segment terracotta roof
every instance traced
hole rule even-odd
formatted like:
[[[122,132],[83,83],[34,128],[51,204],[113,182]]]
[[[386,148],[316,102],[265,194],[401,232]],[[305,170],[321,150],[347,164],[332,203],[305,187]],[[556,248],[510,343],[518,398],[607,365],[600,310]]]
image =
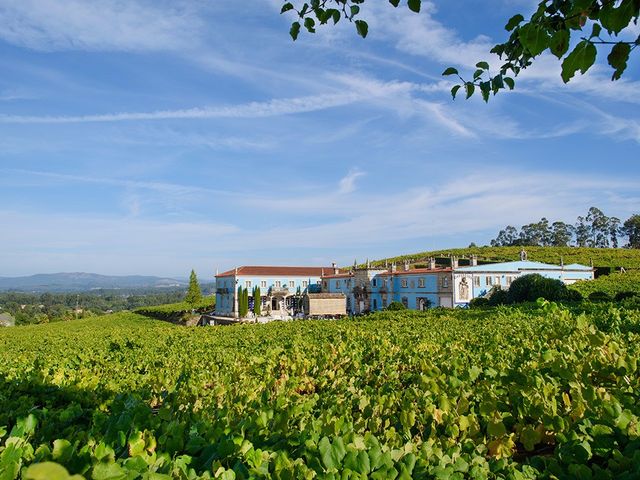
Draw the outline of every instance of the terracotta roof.
[[[312,277],[320,277],[323,271],[325,272],[329,272],[333,271],[333,267],[301,267],[297,266],[293,267],[287,266],[242,266],[237,268],[237,275],[249,276],[247,275],[262,276],[289,276]],[[216,275],[216,278],[221,277],[234,276],[236,273],[236,269],[232,269],[230,270]]]
[[[343,273],[333,274],[326,274],[322,276],[323,280],[325,278],[347,278],[352,276],[354,275],[350,272],[341,272]],[[333,271],[333,269],[330,270]]]

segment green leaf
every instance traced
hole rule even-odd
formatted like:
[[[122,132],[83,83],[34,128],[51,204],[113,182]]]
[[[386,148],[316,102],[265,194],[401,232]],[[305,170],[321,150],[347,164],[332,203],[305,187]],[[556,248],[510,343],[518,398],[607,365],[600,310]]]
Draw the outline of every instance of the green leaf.
[[[611,51],[607,57],[608,62],[615,70],[612,76],[612,80],[617,80],[621,77],[627,66],[627,62],[630,54],[631,48],[629,44],[620,42],[614,45]]]
[[[355,23],[357,33],[363,38],[367,38],[366,37],[368,33],[368,25],[365,21],[361,20],[356,20]]]
[[[530,23],[521,27],[518,32],[518,37],[522,45],[532,56],[536,56],[543,52],[549,45],[550,37],[546,30],[535,24]]]
[[[63,466],[53,462],[42,462],[44,463],[33,464],[27,468],[23,476],[24,480],[75,480],[82,479],[82,477],[78,475],[71,476]]]
[[[452,67],[448,67],[442,74],[443,76],[454,75],[458,75],[458,71],[457,69]]]
[[[293,22],[291,27],[290,30],[290,35],[294,41],[296,40],[299,34],[300,30],[300,23],[298,22]]]
[[[58,439],[53,442],[53,448],[52,455],[53,459],[59,462],[64,463],[68,462],[73,454],[73,446],[68,440],[64,439]]]
[[[288,2],[284,4],[281,9],[281,14],[293,9],[294,9],[294,6],[289,2]]]
[[[567,52],[569,46],[570,38],[570,34],[569,30],[559,30],[553,34],[549,42],[549,46],[551,53],[559,59]]]
[[[469,99],[473,94],[475,90],[475,86],[474,84],[470,82],[467,82],[465,83],[466,99]]]
[[[484,72],[482,69],[479,69],[475,71],[473,75],[473,79],[475,80],[481,77]]]
[[[483,61],[479,62],[476,65],[477,68],[480,69],[488,70],[489,69],[489,65],[487,62]]]
[[[400,0],[389,0],[389,3],[393,5],[394,7],[398,7],[398,6],[400,2]]]
[[[565,84],[575,75],[575,72],[579,70],[583,74],[592,66],[595,61],[597,52],[595,46],[590,42],[586,40],[582,40],[564,60],[562,64],[562,71],[561,75]]]
[[[452,98],[455,100],[456,95],[458,91],[461,87],[461,85],[454,85],[456,86],[452,87],[451,92]]]
[[[123,480],[127,478],[127,471],[120,466],[116,463],[99,463],[94,466],[92,474],[92,480]]]
[[[517,27],[523,20],[524,22],[524,18],[521,14],[517,14],[510,18],[510,19],[505,26],[505,30],[510,31]]]
[[[539,431],[530,426],[525,426],[520,434],[520,441],[524,446],[527,451],[533,451],[536,445],[542,441],[542,437]]]
[[[341,437],[337,437],[332,444],[327,437],[323,437],[319,443],[318,447],[321,455],[322,462],[327,470],[338,469],[341,465],[341,463],[346,454],[346,451]]]
[[[309,33],[315,33],[315,21],[313,18],[309,17],[306,17],[304,21],[304,25],[305,27]]]
[[[515,81],[510,77],[503,77],[503,79],[504,83],[508,86],[510,90],[513,90],[515,85]]]
[[[421,0],[408,0],[407,4],[408,4],[409,9],[414,12],[419,13],[421,8]]]
[[[600,24],[596,23],[594,23],[592,28],[592,32],[590,36],[590,38],[597,37],[600,35],[602,28]]]
[[[352,5],[350,8],[350,12],[351,12],[350,18],[352,18],[357,15],[360,11],[360,7],[356,5]]]

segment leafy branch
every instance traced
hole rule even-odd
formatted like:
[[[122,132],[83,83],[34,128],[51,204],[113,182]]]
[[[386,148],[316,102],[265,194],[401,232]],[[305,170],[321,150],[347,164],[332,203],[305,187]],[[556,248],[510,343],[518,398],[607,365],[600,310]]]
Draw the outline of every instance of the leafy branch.
[[[637,24],[640,11],[640,0],[542,0],[527,22],[522,14],[513,15],[504,27],[507,32],[511,32],[507,41],[494,46],[489,52],[497,55],[502,62],[495,75],[491,75],[488,62],[479,61],[471,79],[464,79],[455,67],[449,67],[442,74],[446,76],[455,75],[462,81],[450,90],[454,99],[462,88],[468,98],[479,91],[485,101],[503,89],[513,89],[515,85],[514,77],[533,64],[534,60],[543,53],[548,51],[562,61],[561,79],[567,84],[579,70],[581,74],[586,73],[595,62],[599,47],[612,46],[606,59],[613,70],[612,80],[619,80],[626,69],[630,55],[640,44],[640,36],[633,41],[625,41],[616,39],[631,24]],[[293,11],[299,18],[293,22],[290,31],[291,37],[296,41],[303,25],[309,33],[315,33],[317,25],[337,24],[342,18],[354,23],[358,34],[365,39],[368,33],[368,23],[358,17],[366,0],[312,0],[297,8],[289,0],[284,3],[280,13]],[[407,0],[406,5],[412,12],[419,13],[421,9],[421,0]],[[590,36],[578,36],[589,24],[592,28]],[[580,40],[569,53],[573,33]],[[400,0],[388,0],[393,7],[400,6]],[[608,38],[602,38],[603,32],[608,33]]]

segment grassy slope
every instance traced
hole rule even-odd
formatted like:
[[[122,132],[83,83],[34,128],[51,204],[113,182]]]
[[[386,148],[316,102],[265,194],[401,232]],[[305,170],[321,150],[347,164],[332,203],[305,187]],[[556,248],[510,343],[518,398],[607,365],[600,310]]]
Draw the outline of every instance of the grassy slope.
[[[525,247],[529,260],[555,264],[559,264],[561,256],[566,264],[577,263],[588,265],[592,259],[594,266],[616,268],[623,267],[627,269],[640,269],[640,249],[612,249],[569,247]],[[475,254],[480,261],[490,261],[497,262],[518,260],[521,247],[471,247],[422,252],[385,259],[373,262],[374,266],[384,264],[385,260],[390,262],[394,261],[400,263],[406,260],[416,263],[423,263],[430,257],[446,257],[450,255],[465,257]]]
[[[592,281],[584,281],[578,282],[570,287],[580,292],[586,298],[592,293],[597,291],[606,293],[613,297],[618,293],[623,292],[634,292],[640,295],[640,271],[636,271],[623,273],[613,273],[609,275],[602,276]]]

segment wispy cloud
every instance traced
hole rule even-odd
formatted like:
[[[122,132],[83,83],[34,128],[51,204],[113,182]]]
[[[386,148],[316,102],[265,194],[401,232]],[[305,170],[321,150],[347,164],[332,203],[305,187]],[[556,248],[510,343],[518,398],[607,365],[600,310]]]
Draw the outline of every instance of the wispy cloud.
[[[68,50],[121,50],[130,51],[173,50],[193,45],[202,23],[185,2],[175,2],[172,6],[165,2],[157,4],[143,0],[66,0],[62,2],[55,0],[6,0],[0,7],[0,38],[15,45],[43,51]]]
[[[364,176],[365,173],[357,169],[352,169],[347,175],[340,180],[339,185],[338,192],[341,194],[346,194],[350,193],[354,191],[356,187],[356,180],[360,177]]]

